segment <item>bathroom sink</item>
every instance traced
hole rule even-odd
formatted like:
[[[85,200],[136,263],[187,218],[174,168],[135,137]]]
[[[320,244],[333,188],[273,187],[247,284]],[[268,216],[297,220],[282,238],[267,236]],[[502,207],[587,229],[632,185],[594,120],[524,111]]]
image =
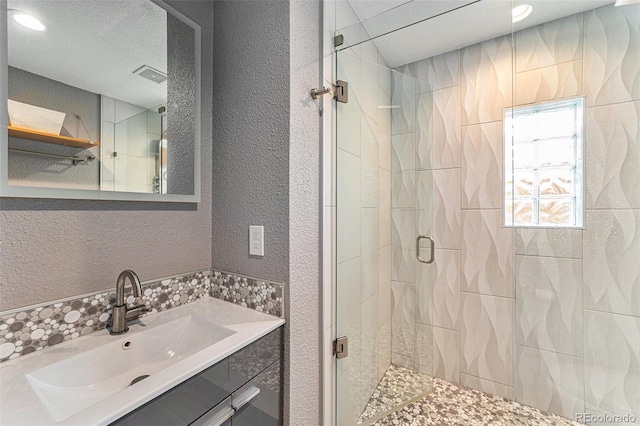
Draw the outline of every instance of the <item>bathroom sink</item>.
[[[234,334],[234,331],[207,321],[193,315],[189,315],[173,321],[137,332],[115,337],[113,342],[87,351],[32,372],[26,375],[28,382],[56,421],[62,421],[78,413],[110,396],[179,361],[206,347],[214,344]]]

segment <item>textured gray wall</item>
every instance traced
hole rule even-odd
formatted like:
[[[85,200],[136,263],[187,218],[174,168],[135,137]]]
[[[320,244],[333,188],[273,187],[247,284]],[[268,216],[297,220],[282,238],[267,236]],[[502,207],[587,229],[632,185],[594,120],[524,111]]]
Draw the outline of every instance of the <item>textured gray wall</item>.
[[[112,287],[118,274],[124,269],[131,268],[138,272],[142,281],[178,273],[209,267],[211,262],[211,165],[209,160],[211,156],[212,36],[213,6],[211,1],[184,1],[174,0],[167,2],[202,26],[202,174],[202,202],[198,204],[173,204],[60,200],[14,199],[0,199],[0,310],[4,310]]]
[[[289,212],[290,216],[289,237],[290,278],[288,303],[286,307],[288,314],[288,345],[286,354],[289,367],[285,373],[287,378],[289,425],[308,425],[321,424],[321,351],[321,246],[320,219],[322,210],[321,185],[321,123],[319,111],[320,102],[311,100],[309,93],[310,88],[323,86],[320,75],[321,53],[321,29],[322,3],[315,0],[292,0],[291,4],[290,27],[291,51],[290,76],[290,133]]]
[[[100,141],[100,97],[96,94],[35,74],[9,66],[8,79],[8,87],[9,99],[45,108],[67,113],[63,125],[61,135],[86,139],[90,137],[92,141]],[[74,166],[68,161],[21,153],[9,152],[9,179],[11,184],[22,184],[32,185],[36,182],[47,187],[58,187],[92,189],[99,189],[99,161],[88,162]],[[99,156],[99,147],[84,151],[74,148],[13,138],[9,138],[9,147],[66,156],[93,154]],[[76,114],[80,116],[90,135],[88,135],[81,123],[75,118]]]
[[[215,1],[214,44],[213,148],[212,263],[213,268],[281,281],[288,282],[289,244],[289,175],[289,1],[244,1]],[[248,253],[248,230],[250,225],[264,225],[265,257],[250,257]]]
[[[195,57],[192,49],[187,48],[194,45],[195,33],[192,28],[175,17],[167,15],[167,60],[168,64],[167,109],[167,118],[168,122],[167,133],[167,153],[168,171],[167,188],[169,194],[193,195],[194,190],[194,159],[192,142],[195,136],[194,129],[195,91]]]
[[[212,263],[214,268],[287,282],[286,325],[287,338],[285,368],[285,424],[309,426],[320,423],[320,261],[320,127],[318,104],[310,99],[309,89],[320,83],[320,29],[321,3],[316,1],[249,1],[215,1],[214,100],[212,243]],[[265,225],[265,256],[259,259],[248,256],[248,225]]]

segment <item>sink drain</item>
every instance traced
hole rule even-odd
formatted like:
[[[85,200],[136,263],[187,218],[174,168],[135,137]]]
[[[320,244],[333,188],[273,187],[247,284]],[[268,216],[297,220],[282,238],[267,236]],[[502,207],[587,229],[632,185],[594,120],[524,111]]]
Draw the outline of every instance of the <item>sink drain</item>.
[[[149,375],[142,375],[132,380],[129,386],[131,386],[149,377]]]

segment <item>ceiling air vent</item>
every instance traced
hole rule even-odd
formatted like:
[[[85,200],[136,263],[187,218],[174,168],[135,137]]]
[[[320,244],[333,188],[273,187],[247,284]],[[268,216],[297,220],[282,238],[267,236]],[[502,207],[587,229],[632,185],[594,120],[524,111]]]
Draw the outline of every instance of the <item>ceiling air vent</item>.
[[[134,74],[138,75],[159,84],[165,82],[167,79],[167,75],[164,73],[147,65],[145,65],[135,71],[134,70]]]

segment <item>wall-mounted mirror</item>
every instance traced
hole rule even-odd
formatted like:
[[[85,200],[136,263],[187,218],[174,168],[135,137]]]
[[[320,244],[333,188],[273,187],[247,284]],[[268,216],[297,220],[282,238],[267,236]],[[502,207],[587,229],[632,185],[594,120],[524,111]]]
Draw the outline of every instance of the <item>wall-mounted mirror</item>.
[[[198,202],[200,197],[200,111],[200,27],[159,0],[86,0],[80,1],[0,0],[0,26],[2,45],[0,52],[0,114],[3,126],[0,135],[0,196],[12,197]]]

